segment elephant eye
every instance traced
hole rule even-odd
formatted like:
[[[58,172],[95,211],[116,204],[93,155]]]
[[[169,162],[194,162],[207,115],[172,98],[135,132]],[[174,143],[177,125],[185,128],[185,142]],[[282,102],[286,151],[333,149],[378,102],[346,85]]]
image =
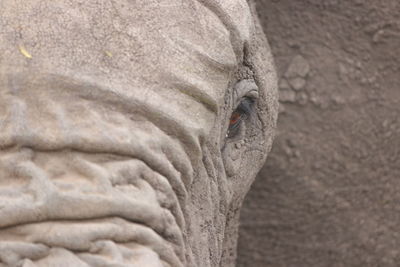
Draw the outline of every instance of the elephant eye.
[[[241,125],[251,114],[253,110],[253,106],[255,100],[249,97],[244,97],[238,106],[234,111],[231,116],[229,122],[228,135],[226,135],[230,138],[231,138],[237,135],[240,129]]]

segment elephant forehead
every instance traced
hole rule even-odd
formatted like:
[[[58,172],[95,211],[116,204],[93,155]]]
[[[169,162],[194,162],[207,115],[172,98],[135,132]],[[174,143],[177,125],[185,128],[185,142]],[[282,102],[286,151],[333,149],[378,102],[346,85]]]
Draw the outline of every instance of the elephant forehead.
[[[29,1],[17,0],[2,0],[0,4],[0,71],[12,69],[13,72],[32,72],[37,71],[97,82],[107,86],[122,96],[136,95],[140,89],[144,93],[166,95],[171,98],[179,98],[183,91],[208,108],[214,110],[223,97],[232,73],[241,57],[242,46],[248,37],[250,29],[250,14],[244,1],[221,1],[216,4],[211,1],[154,0],[138,1],[129,0],[111,1],[94,0],[76,1],[57,0],[53,1],[33,0]]]

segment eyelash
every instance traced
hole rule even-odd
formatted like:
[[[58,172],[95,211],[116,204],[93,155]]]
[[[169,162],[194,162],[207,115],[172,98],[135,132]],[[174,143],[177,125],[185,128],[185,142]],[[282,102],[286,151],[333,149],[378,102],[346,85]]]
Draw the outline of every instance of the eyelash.
[[[231,138],[237,135],[238,131],[240,128],[242,121],[246,120],[251,114],[253,111],[254,101],[255,100],[248,97],[245,97],[240,103],[233,113],[232,114],[229,123],[228,133],[227,137]]]

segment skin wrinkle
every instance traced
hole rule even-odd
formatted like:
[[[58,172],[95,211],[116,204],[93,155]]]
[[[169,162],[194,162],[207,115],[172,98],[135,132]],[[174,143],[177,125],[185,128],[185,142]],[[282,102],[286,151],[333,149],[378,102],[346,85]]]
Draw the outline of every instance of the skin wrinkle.
[[[87,263],[83,261],[74,254],[73,252],[63,248],[55,247],[57,248],[51,248],[49,254],[46,258],[38,260],[36,264],[30,261],[29,259],[23,262],[25,265],[27,261],[31,264],[29,267],[44,266],[62,266],[66,263],[70,264],[71,266],[78,267],[91,267]],[[61,261],[58,259],[62,259]]]
[[[160,191],[163,195],[164,193],[162,189],[166,187],[165,186],[170,186],[168,182],[168,180],[166,180],[163,176],[159,175],[158,179],[154,180],[150,178],[152,175],[152,173],[148,173],[145,171],[152,170],[148,168],[144,162],[139,162],[140,165],[139,169],[135,168],[136,171],[141,174],[140,176],[148,183],[150,184],[152,188],[156,190],[156,192]],[[182,209],[181,211],[181,206],[175,194],[171,196],[169,193],[169,198],[173,198],[175,200],[170,204],[173,205],[177,204],[176,208],[175,206],[167,206],[166,211],[168,212],[172,212],[173,216],[177,223],[180,228],[181,229],[185,229],[185,222],[183,216]],[[163,187],[159,188],[160,182],[164,180],[165,179],[165,182]],[[121,162],[122,165],[127,167],[126,163],[125,161],[123,165]],[[162,202],[158,201],[160,202],[162,207],[164,207],[163,206]],[[163,228],[167,229],[167,225]],[[168,194],[169,190],[165,193]],[[129,176],[133,178],[133,175]],[[125,182],[127,182],[126,180],[125,178]],[[139,182],[142,180],[138,180]],[[172,192],[172,187],[171,190]]]
[[[186,189],[183,188],[185,187],[176,187],[175,183],[171,182],[177,180],[172,176],[168,176],[171,174],[167,173],[164,174],[162,173],[156,169],[152,168],[147,162],[139,157],[135,157],[129,154],[117,153],[111,153],[114,155],[124,158],[129,158],[134,160],[138,160],[140,161],[161,177],[167,177],[167,179],[171,184],[172,187],[176,195],[181,198],[185,198],[183,200],[187,199],[186,193]],[[62,151],[69,152],[82,152],[82,153],[95,155],[102,154],[110,154],[109,150],[108,152],[102,151],[90,151],[74,149],[70,147],[67,148],[63,148],[51,150],[42,150],[35,148],[34,150],[38,153],[47,153],[64,152]],[[21,147],[24,149],[33,151],[33,148],[27,147]],[[1,165],[1,160],[0,162],[0,167]],[[182,199],[179,200],[182,202]]]
[[[203,156],[203,163],[208,174],[208,175],[212,180],[211,189],[217,191],[218,191],[218,180],[221,180],[220,177],[217,177],[217,173],[215,173],[216,168],[214,162],[211,160],[206,160],[209,159],[205,156],[204,158]],[[220,192],[220,200],[215,202],[219,204],[216,208],[219,212],[214,215],[212,219],[213,219],[214,224],[216,221],[217,223],[220,218],[220,216],[224,216],[225,212],[224,211],[225,203],[222,201],[227,198]],[[206,147],[204,150],[204,154],[206,155],[210,155],[212,153]],[[218,251],[221,251],[221,244],[218,244]],[[211,245],[209,249],[213,249],[211,247]]]
[[[41,243],[50,247],[54,247],[61,246],[69,250],[76,252],[81,252],[85,251],[96,252],[93,249],[93,244],[104,239],[105,240],[112,240],[120,244],[136,242],[139,242],[139,244],[147,246],[156,252],[160,257],[168,262],[173,262],[176,264],[178,260],[171,251],[170,246],[172,246],[176,254],[182,256],[179,250],[180,246],[170,242],[169,240],[162,241],[160,236],[151,229],[147,227],[129,222],[123,219],[110,217],[112,218],[100,219],[95,219],[92,221],[82,221],[83,225],[79,226],[71,225],[72,220],[66,221],[62,220],[45,222],[40,224],[32,225],[36,230],[34,235],[30,237],[30,242]],[[84,228],[87,226],[96,227],[97,231],[86,239],[80,240],[80,247],[76,247],[76,244],[68,244],[69,240],[64,240],[68,243],[62,244],[56,239],[52,238],[56,231],[63,229],[63,227],[70,228],[70,236],[80,235],[80,232],[75,233],[74,230],[80,228],[90,230],[90,228]],[[45,230],[38,228],[42,225],[43,228],[50,223],[55,223],[59,224],[56,230],[55,225],[50,225],[51,229]],[[29,229],[30,225],[26,225],[25,228]],[[110,231],[100,231],[103,229],[107,229]],[[95,223],[100,223],[104,221],[104,223],[97,225]],[[68,222],[66,226],[61,223]]]
[[[229,58],[224,60],[224,61],[220,58],[214,58],[219,55],[212,56],[207,53],[208,49],[212,49],[214,47],[208,47],[205,51],[203,47],[202,47],[195,43],[190,42],[178,36],[174,36],[174,40],[170,37],[166,36],[167,41],[170,41],[172,45],[176,47],[176,51],[188,57],[192,58],[197,59],[202,63],[211,68],[214,72],[219,73],[228,73],[235,69],[237,65],[237,61],[230,60]],[[214,106],[218,106],[218,102],[212,99]],[[171,73],[176,75],[178,73]],[[198,101],[198,99],[195,100]]]
[[[166,210],[165,211],[159,210],[161,211],[154,210],[155,214],[150,216],[155,216],[156,213],[160,214],[163,218],[168,218],[154,224],[155,220],[141,219],[139,218],[140,212],[135,212],[135,217],[129,216],[124,215],[125,212],[118,210],[116,206],[113,211],[106,212],[98,215],[89,215],[91,214],[83,215],[74,215],[74,213],[70,211],[66,214],[55,214],[52,216],[48,217],[49,209],[43,209],[43,205],[35,205],[34,208],[37,212],[32,213],[34,220],[28,220],[24,219],[24,221],[21,225],[26,223],[39,222],[45,220],[50,220],[66,218],[74,219],[77,218],[84,217],[88,219],[91,218],[98,218],[106,216],[101,214],[109,214],[112,216],[119,216],[123,218],[129,218],[129,220],[143,224],[154,229],[161,234],[165,236],[165,232],[160,229],[175,231],[171,225],[166,226],[166,220],[173,219],[173,215],[167,216],[170,212]],[[50,200],[55,205],[59,202],[65,202],[65,204],[70,204],[75,202],[75,198],[70,195],[66,196],[60,196],[54,193],[54,195],[48,196],[47,200],[40,201],[43,203],[48,203]],[[10,223],[2,222],[0,229],[6,227],[10,226]],[[88,205],[91,199],[93,201],[91,197],[87,196],[86,199]],[[147,209],[144,205],[144,210],[151,208],[150,205]],[[149,220],[153,224],[148,224]],[[183,243],[180,240],[179,243]],[[78,198],[80,196],[75,196]],[[15,223],[11,225],[16,225]]]
[[[171,196],[168,192],[169,190],[166,190],[167,192],[164,192],[163,188],[167,187],[171,187],[171,188],[170,192],[174,192],[173,189],[167,179],[163,176],[152,170],[143,162],[138,163],[140,164],[141,163],[139,173],[142,173],[141,177],[147,181],[153,188],[158,189],[161,193],[166,194],[166,197],[174,199],[174,200],[171,205],[173,205],[172,207],[168,207],[172,212],[178,224],[181,229],[186,229],[185,221],[183,215],[181,204],[178,199],[176,195],[176,194]],[[158,175],[158,179],[154,180],[150,178],[154,176],[154,175]],[[165,181],[163,185],[161,185],[161,181]]]
[[[100,152],[101,151],[96,151],[96,152]],[[95,152],[91,152],[94,153],[95,153]],[[128,155],[123,155],[126,156]],[[177,194],[180,195],[182,194]],[[172,180],[171,178],[170,180]],[[87,152],[87,151],[86,150],[86,152]],[[122,155],[122,154],[121,153],[121,155]],[[178,180],[179,180],[179,179],[178,178]]]
[[[234,26],[235,25],[236,25],[218,2],[218,1],[196,0],[198,2],[208,9],[213,13],[219,18],[221,22],[230,33],[230,43],[231,43],[236,55],[236,59],[238,63],[243,61],[243,46],[244,46],[239,29]]]
[[[41,177],[45,175],[47,175],[46,174],[31,163],[28,162],[20,166],[24,168],[17,167],[20,165],[14,166],[9,166],[6,164],[4,165],[11,169],[9,170],[14,172],[16,170],[18,171],[19,175],[26,175],[34,177]],[[25,160],[30,160],[34,158],[33,153],[25,153],[21,155],[28,155],[23,158]],[[47,183],[48,179],[44,180],[40,178],[42,182],[39,184],[43,185],[43,182],[52,188],[54,188],[53,184],[51,184]],[[31,169],[33,168],[38,170],[37,175],[32,174]],[[33,150],[28,149],[24,149],[24,151],[28,152]],[[15,161],[15,159],[13,160],[12,158],[8,160],[8,162]],[[82,165],[80,161],[74,161],[79,163],[79,165]],[[160,174],[158,174],[160,178],[161,177],[165,177]],[[45,151],[41,153],[47,153],[50,151]],[[147,165],[143,162],[140,162],[145,166]],[[35,182],[35,179],[31,180]],[[69,160],[71,161],[69,162],[75,162],[73,161]],[[68,152],[72,152],[74,151],[70,151]],[[38,151],[35,152],[38,153]],[[56,152],[51,152],[54,153]],[[17,158],[19,157],[14,157]]]
[[[178,246],[180,248],[182,248],[182,244],[181,243],[180,245],[178,241]],[[30,154],[30,157],[28,158],[32,158],[33,157],[32,153],[28,153]],[[52,202],[56,201],[53,197],[51,200],[52,201],[54,201]],[[56,220],[52,220],[50,217],[50,221],[54,221]],[[167,227],[167,226],[163,226],[164,228]],[[152,227],[151,225],[150,227],[154,228],[154,226]],[[163,233],[160,234],[165,235]],[[161,213],[164,214],[165,216],[165,213]],[[69,220],[71,221],[74,219]],[[92,215],[91,218],[93,218]],[[162,254],[161,252],[160,256]],[[143,164],[145,163],[141,163]],[[141,165],[143,166],[145,165]],[[178,252],[180,251],[176,251]],[[40,175],[40,174],[39,173],[39,175]],[[160,177],[161,177],[161,176],[160,175]],[[45,200],[45,202],[46,202],[46,201]],[[169,212],[169,211],[168,210],[168,212]],[[172,215],[172,217],[173,217],[173,216]],[[94,218],[95,218],[95,217],[94,216]],[[60,219],[61,219],[61,218],[60,217]],[[84,221],[84,220],[83,219],[83,221]],[[15,225],[14,224],[14,226],[15,226]],[[169,227],[170,226],[168,226],[168,227]],[[179,254],[180,253],[178,253],[178,254]]]
[[[188,175],[183,175],[183,177],[188,177]]]
[[[208,110],[214,114],[218,112],[218,104],[216,100],[211,96],[198,88],[194,83],[187,79],[187,77],[179,73],[171,71],[161,77],[165,78],[167,80],[178,80],[173,85],[175,89],[190,97],[195,101],[201,104]],[[214,67],[218,72],[225,73],[229,71],[227,70],[232,70],[234,66],[225,64],[217,61],[198,49],[196,49],[194,44],[186,44],[185,40],[181,40],[177,37],[173,40],[167,37],[165,38],[173,44],[173,45],[177,45],[182,48],[179,52],[186,55],[190,57],[194,54],[196,59],[200,59],[200,61],[211,67]]]
[[[173,128],[177,129],[174,133],[180,133],[179,135],[173,134],[177,140],[183,139],[184,140],[192,139],[190,143],[196,143],[191,135],[187,135],[185,129],[181,129],[180,123],[176,123],[174,119],[167,117],[161,111],[153,116],[148,112],[143,112],[143,110],[147,110],[145,106],[141,103],[132,99],[126,99],[123,97],[117,95],[116,93],[103,88],[96,85],[89,85],[91,86],[95,86],[97,94],[96,96],[86,95],[83,98],[94,101],[98,104],[102,104],[106,106],[110,106],[117,107],[117,110],[122,113],[124,112],[131,111],[132,114],[144,116],[144,117],[148,122],[152,122],[152,125],[157,128],[161,131],[169,135],[167,130],[166,132],[164,127],[159,127],[164,125]],[[176,168],[181,174],[182,172],[182,177],[190,178],[193,170],[191,165],[188,170],[181,168],[187,165],[181,165],[180,168]],[[78,90],[82,85],[82,81],[73,81],[72,84],[74,86],[66,86],[70,89]],[[182,149],[189,159],[190,157],[186,149]],[[193,151],[193,147],[191,153],[197,154],[198,149],[194,150]],[[100,91],[107,95],[99,95],[97,91]],[[181,146],[180,141],[175,145]],[[164,123],[155,123],[158,121],[162,121]],[[179,162],[174,161],[170,161],[176,164]],[[191,179],[185,185],[190,184]],[[69,78],[67,81],[68,85],[70,83]],[[155,112],[153,109],[152,111],[154,114]],[[54,79],[58,79],[55,76]]]
[[[76,222],[85,223],[100,221],[104,220],[106,221],[110,219],[114,219],[126,221],[128,224],[133,223],[139,225],[145,229],[150,229],[152,228],[147,228],[142,224],[137,223],[139,222],[134,222],[124,219],[126,218],[115,216],[106,216],[102,217],[97,217],[92,219],[94,220],[80,219],[54,219],[50,220],[42,221],[36,224],[34,223],[36,222],[31,222],[15,225],[9,226],[2,228],[0,228],[0,232],[3,231],[21,228],[28,227],[31,225],[36,227],[37,226],[41,224],[52,223],[72,223]],[[165,242],[167,242],[171,244],[176,249],[181,249],[181,247],[177,244],[173,243],[169,240],[165,240]],[[89,246],[88,248],[72,249],[72,247],[71,246],[71,250],[78,251],[84,251],[89,249]],[[120,239],[118,240],[126,240],[124,241],[120,241],[120,243],[126,243],[134,240]],[[6,245],[5,243],[0,243],[0,247]],[[50,247],[51,245],[49,242],[47,247]],[[13,241],[9,243],[15,243],[17,242]],[[41,235],[38,235],[39,239]],[[22,230],[17,230],[20,231]],[[33,244],[28,244],[31,245]]]
[[[103,187],[105,188],[100,190],[106,192],[106,188],[111,187],[111,182],[108,178],[108,174],[105,170],[104,168],[84,159],[81,155],[77,157],[72,159],[73,161],[72,165],[77,171],[79,173],[87,177],[91,180],[97,181],[98,183],[95,182],[97,188],[98,187]]]
[[[23,242],[17,241],[13,241],[11,242],[2,242],[0,245],[0,258],[6,256],[4,252],[7,251],[7,247],[10,246],[14,246],[22,252],[20,253],[28,254],[32,254],[33,259],[34,258],[38,258],[42,257],[46,252],[50,248],[42,244],[24,244]],[[20,248],[19,244],[23,244]],[[31,247],[32,248],[34,249],[32,251]]]
[[[97,217],[115,215],[130,221],[137,221],[177,244],[176,250],[183,255],[182,264],[189,267],[202,266],[228,266],[221,259],[221,255],[226,247],[234,247],[234,242],[229,241],[233,214],[237,213],[237,195],[244,195],[245,188],[241,188],[240,177],[250,184],[254,172],[261,164],[258,158],[250,164],[253,168],[245,175],[238,176],[238,187],[226,176],[220,140],[225,138],[224,125],[231,111],[223,99],[228,99],[235,82],[233,76],[236,66],[219,64],[229,62],[237,63],[243,61],[243,45],[248,42],[246,26],[251,31],[251,22],[240,17],[241,25],[236,25],[235,17],[248,11],[241,1],[213,1],[205,8],[203,0],[195,14],[203,20],[203,24],[192,18],[191,2],[183,8],[175,0],[112,1],[113,10],[109,11],[107,2],[93,0],[77,2],[60,0],[53,2],[40,1],[40,9],[33,0],[25,3],[19,2],[20,8],[35,18],[32,29],[22,30],[26,48],[34,57],[29,63],[17,53],[15,69],[21,70],[20,75],[33,74],[26,77],[26,89],[37,89],[37,97],[50,101],[36,101],[28,90],[20,94],[28,105],[27,117],[32,110],[31,106],[39,105],[33,116],[25,118],[31,133],[29,137],[20,136],[18,140],[0,133],[6,139],[4,144],[14,145],[5,154],[25,146],[46,155],[47,159],[57,159],[57,153],[80,153],[88,163],[75,178],[68,180],[63,173],[55,177],[47,175],[55,181],[65,179],[66,190],[73,179],[80,179],[87,198],[79,198],[78,194],[55,196],[55,201],[39,208],[36,219],[43,219],[44,213],[49,212],[55,220],[69,218],[77,227],[87,219],[92,220],[91,212]],[[146,168],[169,181],[184,217],[181,224],[171,207],[176,200],[161,205],[163,197],[158,191],[157,177],[146,177],[145,173],[138,176],[147,182],[130,181],[125,189],[107,180],[108,171],[103,168],[112,157],[142,161]],[[137,204],[135,195],[124,198],[125,192],[135,192],[136,188],[144,195],[149,187],[155,189],[146,197],[138,196],[146,205]],[[53,260],[65,257],[67,261],[77,253],[60,249],[49,256]],[[110,184],[120,190],[122,196],[107,199],[103,193]],[[46,84],[35,81],[38,68],[55,82]],[[25,21],[19,11],[5,6],[12,19]],[[182,235],[183,241],[164,231],[173,222],[177,233]],[[41,12],[47,13],[46,17],[54,20],[51,32],[46,32],[47,21],[42,21]],[[51,14],[52,9],[65,11],[59,24]],[[65,103],[65,108],[60,108],[55,112],[40,107]],[[143,21],[142,32],[129,25],[136,21]],[[31,119],[43,112],[46,120],[35,122]],[[244,165],[253,155],[251,151],[243,155]],[[97,153],[105,157],[102,161],[92,161]],[[179,43],[173,38],[158,38],[162,37],[185,36]],[[5,48],[0,43],[0,54],[11,42],[5,39]],[[29,201],[24,209],[36,209]],[[103,51],[108,50],[114,55],[108,58]],[[99,187],[90,188],[84,183],[92,183]],[[178,15],[175,19],[167,20],[168,15]],[[39,10],[30,13],[31,4]],[[163,12],[153,10],[166,6]],[[48,74],[54,70],[61,76]],[[103,4],[96,13],[96,4]],[[160,206],[151,211],[153,203]],[[80,24],[70,26],[75,19]],[[114,14],[117,22],[109,20]],[[53,207],[62,210],[53,212]],[[135,8],[142,3],[143,8]],[[135,37],[142,41],[136,43]],[[48,130],[57,127],[54,132]],[[202,34],[197,34],[197,27]]]

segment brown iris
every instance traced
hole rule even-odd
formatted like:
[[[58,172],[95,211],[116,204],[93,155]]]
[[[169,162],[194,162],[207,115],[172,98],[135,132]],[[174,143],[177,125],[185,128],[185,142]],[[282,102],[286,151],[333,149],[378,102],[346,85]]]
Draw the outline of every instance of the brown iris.
[[[229,121],[228,136],[228,137],[232,137],[236,136],[240,128],[242,121],[246,120],[251,114],[253,109],[254,99],[251,99],[247,97],[245,97],[240,103],[239,105],[232,114]]]
[[[232,114],[232,115],[230,119],[229,127],[231,127],[238,123],[241,119],[243,115],[240,112],[236,111]]]

